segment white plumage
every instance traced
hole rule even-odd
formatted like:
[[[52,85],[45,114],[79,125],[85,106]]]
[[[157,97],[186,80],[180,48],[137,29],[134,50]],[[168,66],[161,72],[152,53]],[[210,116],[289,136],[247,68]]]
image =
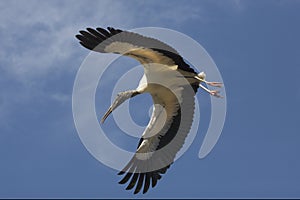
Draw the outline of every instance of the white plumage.
[[[222,83],[206,81],[204,72],[197,74],[183,59],[176,50],[161,41],[134,33],[120,30],[108,27],[108,30],[100,28],[93,29],[88,27],[86,31],[80,31],[80,34],[75,36],[80,40],[81,45],[91,50],[102,53],[116,53],[131,57],[143,64],[144,68],[144,75],[141,80],[137,89],[119,93],[115,100],[103,117],[102,120],[103,123],[110,113],[126,100],[137,95],[144,93],[150,93],[153,101],[154,107],[151,118],[141,138],[135,154],[130,161],[118,175],[126,174],[119,183],[123,184],[130,181],[126,189],[131,189],[136,185],[134,193],[138,193],[143,188],[143,193],[147,192],[150,186],[154,187],[163,174],[164,174],[173,162],[176,155],[183,145],[186,137],[190,130],[193,120],[194,110],[195,104],[193,100],[199,86],[216,97],[221,97],[218,92],[209,90],[200,84],[203,82],[210,85],[220,87]]]

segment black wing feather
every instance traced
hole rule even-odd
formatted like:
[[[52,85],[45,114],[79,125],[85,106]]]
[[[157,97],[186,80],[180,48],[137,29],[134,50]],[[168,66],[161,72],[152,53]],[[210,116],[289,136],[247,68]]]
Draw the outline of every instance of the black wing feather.
[[[104,40],[106,39],[106,37],[102,35],[102,34],[95,30],[91,28],[88,28],[86,29],[96,37],[101,39]]]
[[[95,29],[101,33],[101,34],[107,38],[111,36],[111,34],[109,32],[102,28],[97,28]]]
[[[121,30],[112,28],[113,27],[108,27],[108,30],[114,35],[119,33],[122,32]]]
[[[140,173],[139,179],[135,190],[134,193],[135,194],[137,194],[141,189],[142,188],[145,175],[145,173]]]
[[[150,184],[150,177],[151,179],[150,173],[146,173],[146,175],[144,176],[146,176],[144,185],[143,194],[147,192],[149,188]]]
[[[122,32],[121,30],[117,29],[118,30],[111,28],[108,29],[109,31],[106,30],[101,28],[96,28],[96,30],[91,28],[86,28],[87,31],[83,30],[79,31],[80,35],[76,35],[76,38],[81,41],[80,42],[81,45],[91,50],[103,53],[105,53],[103,48],[96,48],[99,44],[116,34]]]
[[[170,58],[172,58],[172,59],[177,66],[178,64],[178,68],[185,71],[189,72],[196,73],[194,69],[189,66],[178,53],[173,52],[162,49],[152,48],[154,50]]]
[[[179,54],[177,51],[168,45],[156,39],[150,38],[145,37],[135,33],[134,34],[132,33],[130,42],[134,45],[140,46],[142,47],[151,49],[173,60],[174,64],[178,65],[178,68],[185,71],[191,72],[196,74],[195,70],[188,65]],[[87,28],[86,31],[80,31],[78,32],[82,35],[76,35],[76,38],[80,40],[80,44],[90,50],[93,50],[98,52],[105,53],[104,48],[106,47],[102,47],[96,48],[98,45],[107,39],[119,33],[124,32],[124,31],[110,27],[107,28],[107,30],[98,27],[96,30],[91,28]],[[140,44],[138,40],[142,38],[144,39],[145,44]],[[139,39],[135,39],[134,37],[139,37]],[[162,47],[160,48],[157,47]]]
[[[119,184],[124,184],[129,180],[132,175],[133,174],[129,172],[129,174],[128,172],[120,182],[119,180]],[[122,175],[120,173],[117,175]]]
[[[133,188],[134,187],[139,176],[139,173],[134,173],[134,175],[131,180],[129,184],[126,189],[127,190],[129,190]]]
[[[158,179],[156,173],[155,176],[153,172],[151,175],[153,176],[151,176],[152,182],[152,188],[154,188],[156,186],[157,182]]]
[[[175,116],[173,116],[173,120],[168,130],[163,137],[161,137],[158,145],[155,150],[161,149],[170,143],[171,143],[175,136],[182,139],[177,140],[183,142],[176,148],[180,149],[184,142],[186,136],[184,132],[181,132],[181,129],[179,125],[182,117],[188,117],[184,119],[187,119],[190,123],[189,127],[192,123],[192,120],[194,108],[194,94],[193,90],[186,88],[182,90],[184,98]],[[136,187],[140,190],[142,186],[138,186],[140,183],[144,185],[143,193],[145,193],[149,190],[150,184],[153,188],[157,185],[157,181],[161,179],[163,174],[165,174],[170,167],[173,162],[168,165],[160,169],[152,171],[146,172],[144,178],[144,184],[139,181]],[[138,171],[134,171],[128,170],[130,165],[136,161],[133,158],[122,171],[122,173],[126,171],[128,173],[138,173]],[[168,158],[164,158],[164,154],[158,154],[161,159],[165,159],[168,161]],[[132,180],[129,184],[131,189],[134,187],[130,184],[136,184],[136,179],[134,183]],[[139,146],[143,143],[143,138],[139,141]],[[138,159],[137,164],[138,167],[138,162],[143,162]],[[180,107],[185,108],[183,112]],[[188,116],[185,114],[189,112]],[[164,163],[170,163],[166,162]],[[188,87],[190,86],[185,86]],[[174,156],[175,159],[175,155]]]

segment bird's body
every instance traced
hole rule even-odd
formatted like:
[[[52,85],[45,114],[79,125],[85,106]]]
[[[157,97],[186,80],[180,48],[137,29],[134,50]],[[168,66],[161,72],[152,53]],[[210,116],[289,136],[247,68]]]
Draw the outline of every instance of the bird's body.
[[[151,184],[153,188],[163,173],[164,174],[173,162],[177,153],[182,147],[193,122],[194,108],[194,97],[199,86],[214,96],[220,97],[217,91],[210,91],[199,83],[204,82],[213,86],[220,86],[220,83],[214,82],[206,82],[204,73],[197,74],[183,59],[176,50],[163,42],[134,33],[111,28],[107,30],[100,28],[94,29],[88,28],[87,31],[80,31],[80,35],[75,35],[79,39],[81,45],[91,50],[103,53],[116,53],[131,57],[139,61],[144,67],[144,75],[141,80],[137,89],[119,93],[115,100],[103,117],[102,122],[108,117],[110,113],[126,100],[139,94],[148,93],[152,96],[154,106],[151,118],[141,138],[135,154],[119,175],[126,174],[119,183],[123,184],[130,181],[126,189],[131,189],[136,185],[134,193],[138,193],[143,188],[143,193],[147,192]]]

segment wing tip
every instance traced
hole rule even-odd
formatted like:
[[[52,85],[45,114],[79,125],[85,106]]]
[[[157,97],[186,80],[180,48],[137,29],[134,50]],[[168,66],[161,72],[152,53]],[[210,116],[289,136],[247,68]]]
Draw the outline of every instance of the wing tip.
[[[134,173],[134,176],[131,177],[131,175],[133,174],[127,173],[126,175],[122,180],[117,183],[122,184],[124,184],[128,182],[130,182],[129,183],[125,189],[126,190],[131,190],[135,187],[133,194],[137,194],[141,192],[143,194],[147,193],[149,190],[151,185],[153,189],[157,184],[158,180],[162,178],[161,177],[159,174],[160,173],[154,174],[152,172],[148,173],[150,172],[146,173]],[[152,184],[150,183],[152,182]],[[131,178],[131,181],[130,179]],[[152,181],[151,180],[152,178]]]
[[[117,175],[123,175],[125,172],[124,171],[120,171]]]
[[[126,173],[126,174],[119,182],[119,184],[123,184],[128,183],[127,187],[124,189],[128,190],[132,190],[136,185],[135,191],[134,189],[133,194],[138,194],[136,193],[142,192],[143,194],[147,193],[150,188],[150,184],[151,185],[153,189],[157,184],[158,180],[162,179],[162,174],[166,173],[167,169],[170,168],[170,165],[155,171],[142,173],[136,172],[135,169],[136,166],[132,163],[132,159],[126,166],[125,168],[118,173],[118,175],[122,175]],[[135,171],[135,172],[132,172],[132,170]]]
[[[141,173],[140,172],[139,177],[134,193],[135,194],[139,193],[143,185],[145,174],[146,173]]]

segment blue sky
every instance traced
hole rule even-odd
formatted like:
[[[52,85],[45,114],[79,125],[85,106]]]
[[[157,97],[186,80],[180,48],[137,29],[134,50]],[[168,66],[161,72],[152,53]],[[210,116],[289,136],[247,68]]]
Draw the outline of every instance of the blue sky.
[[[222,135],[212,152],[205,159],[199,160],[198,153],[209,118],[207,107],[208,96],[200,91],[197,98],[203,99],[203,116],[200,123],[201,128],[189,150],[173,165],[157,186],[146,194],[136,196],[142,198],[184,197],[188,198],[245,197],[300,197],[300,159],[299,111],[300,91],[298,79],[300,75],[300,27],[300,2],[295,0],[269,1],[232,0],[220,1],[53,1],[8,1],[0,0],[0,7],[0,75],[0,155],[1,159],[0,172],[0,198],[34,197],[63,198],[80,197],[89,198],[114,197],[133,198],[132,192],[125,191],[123,186],[118,184],[120,177],[116,175],[116,171],[105,166],[92,157],[81,143],[73,122],[71,101],[73,84],[78,70],[88,51],[79,46],[74,36],[78,31],[87,27],[111,26],[123,29],[129,29],[149,26],[169,28],[184,33],[199,42],[213,58],[221,73],[226,87],[227,97],[227,116]],[[135,98],[131,103],[132,107],[139,106],[142,111],[134,114],[139,124],[147,124],[148,108],[143,110],[139,103],[150,97]],[[97,96],[96,106],[101,114],[109,105],[110,99],[103,99]],[[112,133],[121,135],[110,119]],[[113,134],[110,139],[119,144],[123,143]],[[123,59],[129,70],[131,61]],[[112,88],[108,88],[103,92],[109,96]],[[145,112],[147,116],[138,117]]]

